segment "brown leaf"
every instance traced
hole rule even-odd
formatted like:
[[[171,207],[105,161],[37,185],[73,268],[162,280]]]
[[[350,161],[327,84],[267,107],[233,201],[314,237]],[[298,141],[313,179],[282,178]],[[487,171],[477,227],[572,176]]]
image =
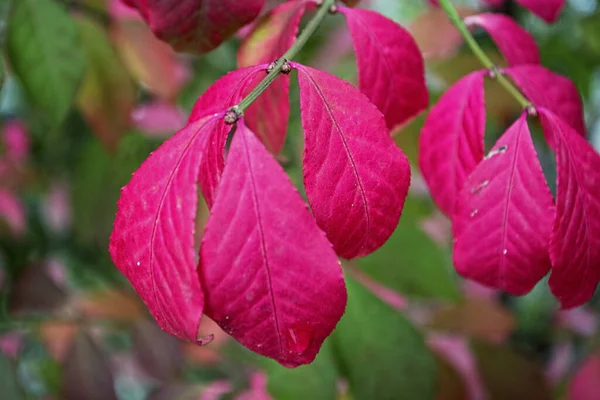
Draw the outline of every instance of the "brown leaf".
[[[548,400],[552,398],[551,391],[541,366],[504,346],[497,346],[475,341],[472,345],[479,371],[487,389],[490,400],[524,399],[531,400]]]
[[[142,317],[145,313],[145,309],[139,298],[133,293],[117,289],[110,289],[101,291],[87,293],[76,300],[77,307],[83,315],[89,318],[103,318],[116,320],[131,321]]]
[[[73,342],[68,352],[63,367],[62,395],[61,399],[68,400],[117,400],[112,373],[108,362],[104,353],[86,333],[80,333]]]
[[[437,312],[430,323],[430,327],[433,329],[462,334],[487,341],[496,342],[504,340],[513,330],[515,326],[515,318],[509,311],[496,303],[483,299],[467,299],[459,303],[448,306]]]
[[[17,279],[12,289],[9,299],[9,310],[16,313],[43,312],[51,312],[63,306],[68,298],[67,294],[52,280],[43,264],[32,264],[23,271]]]
[[[441,357],[436,355],[436,357],[438,364],[438,390],[436,400],[468,400],[468,393],[463,379],[459,374],[452,366],[451,364]]]
[[[135,355],[141,366],[149,375],[160,380],[167,381],[171,380],[179,375],[183,366],[183,358],[180,345],[179,340],[160,329],[155,322],[148,319],[143,319],[138,322],[135,327],[133,333],[133,339],[135,350]]]
[[[77,333],[78,329],[77,324],[69,322],[45,322],[39,325],[39,334],[49,353],[55,360],[64,360],[69,349]]]

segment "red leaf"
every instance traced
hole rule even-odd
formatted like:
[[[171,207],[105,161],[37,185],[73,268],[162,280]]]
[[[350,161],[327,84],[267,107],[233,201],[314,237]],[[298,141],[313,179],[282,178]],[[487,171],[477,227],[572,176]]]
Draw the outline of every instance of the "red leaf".
[[[145,20],[159,38],[171,44],[176,50],[203,53],[215,48],[240,28],[257,17],[264,4],[265,0],[181,0],[177,1],[167,0],[128,0],[127,4],[138,9]]]
[[[565,0],[517,0],[517,2],[530,10],[535,14],[549,23],[555,22],[558,18],[563,7],[565,3]]]
[[[600,353],[596,352],[587,357],[574,374],[568,388],[569,398],[575,400],[598,400],[598,390],[597,392],[598,377],[600,377]]]
[[[557,116],[545,108],[539,109],[545,134],[549,137],[557,156],[557,173],[556,216],[550,242],[550,256],[552,263],[552,273],[549,280],[550,290],[560,301],[563,308],[577,307],[589,300],[593,294],[600,279],[600,157],[588,142]]]
[[[475,26],[485,29],[497,45],[507,61],[509,65],[513,66],[521,64],[540,64],[540,59],[539,50],[534,38],[525,29],[520,26],[511,18],[503,14],[484,13],[465,18],[465,23],[470,26]]]
[[[548,246],[555,212],[553,198],[547,184],[532,141],[525,113],[497,142],[485,159],[472,172],[458,198],[453,219],[454,237],[453,259],[457,270],[462,276],[515,295],[527,294],[550,269]]]
[[[329,243],[314,221],[301,198],[282,169],[244,124],[240,121],[233,139],[217,197],[203,238],[199,271],[206,298],[206,314],[241,343],[255,352],[275,359],[284,366],[293,367],[312,362],[323,341],[332,331],[344,312],[346,301],[346,294],[341,266]]]
[[[448,90],[431,110],[421,131],[419,147],[419,166],[423,176],[430,189],[432,197],[443,212],[450,216],[453,212],[457,196],[461,190],[468,176],[483,158],[484,154],[485,112],[483,79],[486,71],[478,71],[465,76]]]
[[[508,74],[515,82],[529,99],[536,107],[543,107],[549,109],[578,132],[584,136],[586,131],[583,113],[583,106],[581,97],[577,89],[571,80],[561,75],[555,73],[539,65],[523,65],[504,69],[504,73]]]
[[[292,46],[295,41],[301,17],[304,13],[308,3],[306,0],[298,0],[281,4],[264,17],[244,41],[238,53],[238,63],[240,67],[244,67],[264,63],[270,63],[278,59]],[[275,154],[281,153],[284,143],[290,111],[289,91],[290,85],[290,77],[284,74],[272,84],[255,102],[245,113],[245,121],[251,129],[257,133],[269,151]]]
[[[194,246],[195,220],[198,200],[196,182],[205,147],[211,132],[220,128],[223,119],[216,115],[195,121],[168,140],[144,162],[134,174],[129,184],[123,188],[110,244],[110,252],[116,266],[130,281],[160,326],[166,331],[182,339],[197,343],[198,326],[203,310],[203,294],[196,272],[196,260]]]
[[[409,33],[395,22],[375,12],[363,9],[352,9],[344,7],[339,7],[340,12],[345,15],[353,38],[359,73],[359,88],[379,109],[384,114],[388,128],[392,130],[406,123],[426,108],[429,102],[429,97],[425,82],[424,71],[424,62],[417,44]]]
[[[248,92],[264,77],[265,65],[261,65],[241,69],[231,72],[214,83],[197,101],[189,118],[190,122],[196,121],[206,116],[228,109],[241,101],[244,95]],[[211,131],[208,145],[203,159],[200,165],[199,176],[199,183],[208,206],[212,207],[218,186],[224,167],[224,154],[227,136],[231,127],[222,123],[216,129]]]
[[[304,180],[307,196],[318,224],[326,232],[338,255],[348,259],[369,254],[385,243],[398,224],[410,182],[410,170],[407,158],[390,137],[382,115],[368,99],[348,83],[321,71],[293,63],[299,72],[300,99],[302,124],[306,138],[304,158]]]

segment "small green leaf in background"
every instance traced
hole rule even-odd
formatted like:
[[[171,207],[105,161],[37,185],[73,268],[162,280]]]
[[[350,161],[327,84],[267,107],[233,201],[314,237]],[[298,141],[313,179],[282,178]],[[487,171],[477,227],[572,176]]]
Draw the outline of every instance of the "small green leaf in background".
[[[2,400],[20,400],[24,398],[21,390],[18,385],[14,366],[10,360],[0,351],[0,392]]]
[[[453,301],[460,299],[460,292],[451,271],[450,252],[437,245],[421,228],[419,224],[429,213],[431,209],[412,197],[408,197],[405,203],[403,213],[399,224],[392,236],[380,249],[370,255],[356,261],[362,271],[380,283],[407,296],[430,297]]]
[[[552,399],[551,391],[545,378],[543,368],[534,362],[516,353],[507,347],[488,344],[478,341],[472,342],[472,348],[477,361],[478,370],[487,390],[490,400],[520,399],[535,400],[547,400]]]
[[[136,99],[136,88],[126,69],[111,44],[106,32],[97,23],[85,18],[78,18],[77,20],[86,54],[88,60],[86,73],[77,98],[77,105],[101,142],[109,150],[114,151],[117,147],[118,142],[130,125],[131,115]]]
[[[10,64],[32,100],[44,113],[49,123],[55,126],[59,125],[67,115],[84,72],[85,60],[79,41],[77,27],[67,11],[52,0],[18,0],[13,2],[7,30],[7,51]]]
[[[306,399],[317,400],[328,400],[336,398],[337,390],[337,382],[338,376],[331,352],[331,340],[327,340],[321,349],[314,362],[311,364],[292,369],[285,368],[273,361],[269,361],[268,365],[266,369],[268,377],[267,389],[274,399],[281,400],[302,400]]]
[[[333,334],[333,344],[341,366],[349,382],[351,395],[354,400],[416,399],[423,400],[434,399],[437,391],[438,376],[436,359],[425,343],[422,334],[401,314],[386,304],[353,279],[347,276],[348,303],[346,313],[342,318]]]

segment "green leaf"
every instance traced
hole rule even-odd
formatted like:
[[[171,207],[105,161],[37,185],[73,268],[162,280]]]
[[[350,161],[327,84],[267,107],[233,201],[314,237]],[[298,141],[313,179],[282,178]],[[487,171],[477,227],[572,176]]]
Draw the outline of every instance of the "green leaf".
[[[32,101],[43,111],[48,122],[57,127],[65,118],[73,101],[79,83],[84,73],[85,60],[81,48],[75,23],[66,11],[52,0],[16,0],[13,4],[7,30],[7,49],[9,61]]]
[[[24,397],[18,385],[14,366],[10,360],[0,351],[0,392],[2,395],[2,399],[7,400],[19,400],[24,398]]]
[[[408,296],[433,297],[441,299],[454,301],[459,300],[461,296],[452,272],[452,267],[449,251],[436,244],[419,226],[419,222],[429,214],[430,207],[409,196],[405,203],[403,214],[399,224],[392,236],[380,249],[368,256],[355,261],[367,275],[390,288]]]
[[[378,400],[406,398],[426,400],[435,398],[437,386],[437,372],[436,359],[426,345],[420,332],[401,314],[394,310],[354,280],[347,276],[348,302],[346,313],[339,323],[333,335],[334,346],[342,368],[349,382],[352,399],[360,400]]]
[[[302,400],[306,399],[319,400],[327,400],[336,398],[338,374],[336,370],[331,352],[331,345],[329,339],[324,344],[316,358],[312,364],[303,366],[293,369],[285,368],[273,361],[269,361],[266,369],[268,377],[267,389],[274,399],[281,400]]]

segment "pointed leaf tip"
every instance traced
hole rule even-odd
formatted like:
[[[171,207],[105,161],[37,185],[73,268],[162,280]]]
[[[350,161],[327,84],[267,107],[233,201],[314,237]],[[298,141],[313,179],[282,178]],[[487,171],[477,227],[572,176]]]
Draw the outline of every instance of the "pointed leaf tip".
[[[294,63],[299,72],[301,116],[305,137],[304,168],[304,180],[308,199],[317,223],[324,230],[339,256],[349,259],[370,254],[385,243],[398,224],[410,182],[410,168],[407,158],[390,137],[382,114],[367,98],[348,83],[321,71]]]
[[[420,134],[419,145],[419,167],[435,202],[446,215],[452,216],[457,196],[461,190],[467,177],[484,157],[484,140],[486,113],[484,99],[484,79],[485,71],[476,71],[464,77],[452,86],[442,97],[429,113]]]
[[[294,367],[312,362],[326,337],[331,333],[344,312],[346,301],[346,291],[340,263],[323,233],[318,227],[300,196],[281,167],[241,120],[234,135],[215,204],[212,209],[201,246],[199,272],[206,298],[206,313],[239,342],[253,351],[276,360],[285,367]]]
[[[557,178],[556,215],[550,241],[550,256],[552,264],[552,271],[549,281],[551,291],[560,301],[563,308],[570,308],[582,305],[592,297],[600,280],[600,157],[590,144],[555,114],[545,108],[540,108],[539,111],[545,133],[549,137],[557,158]]]
[[[391,130],[405,124],[411,119],[426,109],[429,103],[429,96],[425,81],[424,60],[416,43],[409,32],[393,21],[376,12],[363,9],[354,9],[340,6],[339,10],[346,17],[352,36],[358,64],[360,89],[379,109],[385,116],[387,126]]]
[[[549,23],[555,22],[559,17],[566,0],[517,0],[518,3],[527,8],[531,11],[536,15],[544,20]]]
[[[458,198],[453,219],[454,229],[453,259],[457,270],[462,276],[515,295],[527,294],[550,269],[548,246],[555,212],[552,194],[547,184],[532,141],[525,113],[506,131],[484,159],[472,172]]]
[[[115,265],[130,281],[134,288],[145,303],[161,328],[173,335],[192,342],[197,342],[198,325],[203,311],[204,297],[196,272],[196,257],[194,247],[195,220],[198,200],[196,182],[206,143],[212,131],[219,129],[222,122],[220,116],[211,116],[193,122],[168,140],[145,161],[134,175],[128,185],[123,188],[110,241],[110,252]]]

